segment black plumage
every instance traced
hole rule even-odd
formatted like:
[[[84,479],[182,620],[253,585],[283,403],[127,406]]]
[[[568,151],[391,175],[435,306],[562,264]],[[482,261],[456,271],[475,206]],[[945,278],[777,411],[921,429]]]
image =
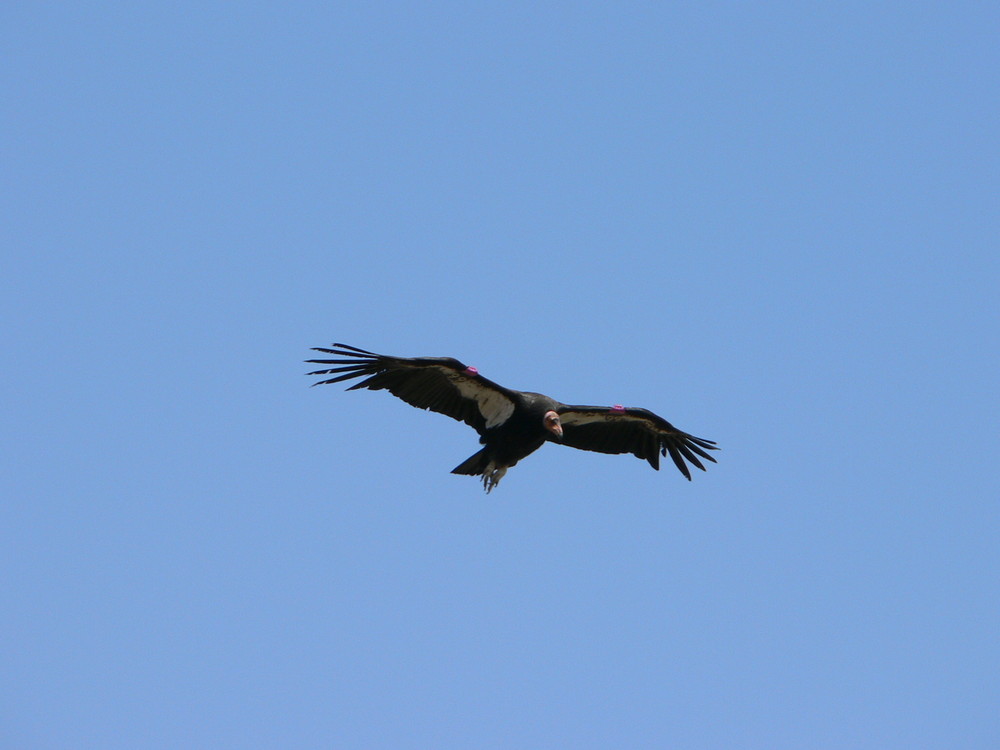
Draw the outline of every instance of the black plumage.
[[[647,409],[637,408],[566,405],[541,394],[508,389],[480,375],[477,370],[455,359],[435,357],[405,358],[386,356],[342,344],[333,344],[331,348],[314,348],[337,358],[306,360],[310,363],[332,366],[309,373],[313,375],[335,375],[313,385],[336,383],[356,378],[365,378],[347,389],[386,390],[413,406],[441,413],[472,426],[479,433],[482,449],[455,468],[452,473],[481,476],[487,493],[496,486],[508,468],[550,441],[589,451],[614,454],[631,453],[659,469],[659,457],[669,455],[682,474],[691,480],[688,464],[706,470],[700,459],[715,461],[705,450],[717,450],[714,442],[689,435]]]

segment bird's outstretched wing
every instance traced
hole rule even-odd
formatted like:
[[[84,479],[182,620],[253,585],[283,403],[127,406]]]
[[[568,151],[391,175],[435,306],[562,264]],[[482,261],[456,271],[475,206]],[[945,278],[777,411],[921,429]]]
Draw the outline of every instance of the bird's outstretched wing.
[[[519,400],[519,393],[505,388],[479,375],[476,370],[455,359],[434,357],[406,358],[385,356],[335,342],[331,348],[314,348],[315,351],[336,355],[336,359],[313,359],[306,362],[331,367],[308,373],[312,375],[337,375],[313,385],[329,384],[367,376],[364,380],[351,386],[348,390],[364,388],[375,390],[384,389],[415,407],[434,411],[466,423],[480,432],[505,422],[513,412]]]
[[[654,469],[659,470],[659,457],[669,455],[682,474],[690,480],[691,476],[686,461],[704,471],[705,467],[698,457],[714,462],[714,458],[704,451],[717,449],[713,441],[698,438],[677,429],[664,419],[647,409],[637,408],[563,405],[558,410],[563,430],[562,444],[580,449],[611,454],[630,453],[649,462]]]

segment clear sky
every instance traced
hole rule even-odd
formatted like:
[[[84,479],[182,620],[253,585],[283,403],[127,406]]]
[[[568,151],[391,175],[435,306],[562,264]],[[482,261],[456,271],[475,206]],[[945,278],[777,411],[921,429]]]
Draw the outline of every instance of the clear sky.
[[[1000,512],[997,381],[1000,376],[1000,7],[995,3],[545,3],[198,3],[9,2],[0,13],[3,411],[0,468],[0,746],[27,750],[170,748],[901,748],[1000,748]],[[478,448],[470,428],[379,393],[308,387],[308,348],[335,341],[397,355],[456,356],[497,382],[575,403],[642,405],[722,447],[718,463],[688,482],[668,464],[658,473],[639,460],[547,446],[511,470],[494,493],[448,471]]]

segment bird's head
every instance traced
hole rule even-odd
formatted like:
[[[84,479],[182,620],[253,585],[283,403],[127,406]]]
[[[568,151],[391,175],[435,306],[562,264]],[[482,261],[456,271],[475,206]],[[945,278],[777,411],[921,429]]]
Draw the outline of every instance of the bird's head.
[[[563,437],[563,430],[560,419],[559,414],[552,410],[548,410],[543,417],[543,423],[545,428],[561,440]]]

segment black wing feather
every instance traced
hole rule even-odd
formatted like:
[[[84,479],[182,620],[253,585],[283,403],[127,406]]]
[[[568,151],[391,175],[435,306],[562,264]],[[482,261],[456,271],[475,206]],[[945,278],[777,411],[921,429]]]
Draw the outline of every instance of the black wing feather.
[[[311,364],[334,365],[308,374],[337,376],[319,381],[313,385],[331,384],[357,378],[365,378],[347,389],[386,390],[413,406],[441,413],[470,425],[481,433],[490,425],[504,421],[519,402],[519,392],[507,389],[469,370],[464,363],[452,358],[405,358],[380,355],[336,342],[331,348],[313,348],[319,352],[333,355],[337,358],[306,360]]]
[[[563,406],[558,409],[563,429],[562,444],[584,450],[614,454],[631,453],[641,459],[646,459],[654,469],[659,469],[659,455],[669,456],[683,475],[690,480],[691,476],[688,463],[704,471],[705,467],[698,457],[715,463],[715,459],[705,451],[718,449],[713,441],[695,437],[676,428],[663,418],[646,409],[634,408],[627,409],[592,406]]]

